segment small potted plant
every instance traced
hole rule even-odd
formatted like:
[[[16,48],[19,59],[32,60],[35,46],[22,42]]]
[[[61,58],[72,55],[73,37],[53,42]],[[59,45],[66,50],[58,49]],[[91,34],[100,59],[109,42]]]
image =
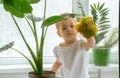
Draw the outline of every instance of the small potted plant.
[[[101,4],[98,2],[98,4],[91,5],[91,13],[93,17],[94,22],[98,28],[99,30],[99,32],[94,36],[96,43],[95,48],[94,46],[93,50],[94,64],[98,66],[107,66],[109,63],[110,50],[114,44],[115,45],[118,41],[118,35],[117,37],[118,33],[118,28],[112,28],[112,31],[109,22],[110,22],[108,17],[106,16],[110,13],[109,12],[108,8],[104,8],[105,3]]]
[[[98,66],[107,66],[109,64],[110,49],[118,42],[118,28],[111,28],[110,26],[112,25],[109,24],[110,21],[109,21],[109,18],[107,16],[109,14],[109,11],[108,8],[104,8],[105,3],[103,3],[101,4],[98,2],[98,4],[91,5],[91,14],[92,14],[92,17],[89,16],[89,17],[85,13],[81,3],[80,2],[78,3],[79,4],[79,7],[82,13],[80,14],[81,16],[79,16],[77,17],[78,20],[80,22],[76,25],[77,27],[76,28],[78,32],[80,32],[81,34],[83,34],[84,37],[90,37],[90,36],[94,36],[96,44],[95,44],[95,47],[93,48],[93,58],[94,58],[94,64]],[[94,29],[93,30],[91,29],[92,31],[90,31],[86,29],[88,27],[92,26]],[[87,26],[88,22],[90,22],[91,21],[91,23]],[[97,29],[94,26],[96,26],[98,28],[98,32],[97,32]],[[90,18],[93,18],[93,21],[92,21],[92,19],[90,20]],[[85,26],[87,26],[85,29]],[[95,23],[93,24],[93,22]],[[86,25],[83,24],[86,24]],[[87,21],[88,20],[88,22]],[[96,24],[94,25],[94,24]],[[80,27],[82,27],[80,28]],[[89,32],[87,33],[87,32]],[[87,35],[85,36],[85,35]],[[87,24],[86,24],[87,23]],[[92,32],[92,33],[91,33]]]
[[[29,51],[30,55],[31,55],[32,59],[28,58],[24,53],[20,51],[15,48],[11,47],[14,45],[14,42],[10,42],[10,43],[0,48],[0,52],[3,52],[5,50],[9,49],[9,48],[14,50],[22,55],[27,59],[33,70],[33,72],[29,72],[29,77],[32,78],[55,78],[55,73],[51,71],[44,71],[43,68],[43,53],[44,43],[48,27],[53,24],[61,20],[63,20],[67,19],[61,16],[56,15],[46,18],[46,4],[47,6],[46,1],[48,0],[43,0],[45,1],[44,8],[44,13],[43,20],[41,21],[42,23],[40,27],[41,27],[41,35],[39,34],[37,34],[36,24],[36,21],[40,20],[39,19],[39,18],[34,17],[32,13],[33,8],[32,8],[31,4],[34,4],[40,2],[40,0],[2,0],[3,5],[5,10],[10,13],[13,20],[22,38],[24,43],[25,43],[26,46]],[[30,31],[32,31],[33,37],[35,41],[35,44],[36,50],[33,50],[33,49],[29,44],[26,39],[24,34],[20,28],[20,27],[16,19],[16,17],[19,18],[25,19],[28,24],[29,28],[30,26]],[[68,15],[71,17],[72,17],[75,15],[73,14]]]

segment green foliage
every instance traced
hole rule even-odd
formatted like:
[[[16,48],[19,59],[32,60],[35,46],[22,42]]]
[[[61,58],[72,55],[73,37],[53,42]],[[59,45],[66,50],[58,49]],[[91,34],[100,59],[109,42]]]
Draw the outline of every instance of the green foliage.
[[[4,9],[11,14],[11,16],[23,40],[23,41],[25,44],[32,58],[33,59],[28,58],[24,53],[25,52],[22,52],[12,47],[13,46],[13,42],[10,43],[0,48],[0,52],[2,52],[9,49],[10,48],[14,50],[24,56],[28,61],[32,67],[35,73],[42,76],[44,75],[43,70],[43,53],[44,43],[48,27],[53,24],[59,21],[67,19],[61,16],[57,16],[55,15],[47,18],[45,17],[46,13],[46,0],[45,0],[44,9],[44,15],[42,19],[41,18],[33,16],[32,11],[32,7],[29,1],[31,1],[33,2],[31,3],[36,3],[40,1],[41,0],[31,0],[27,1],[29,0],[3,0]],[[21,18],[25,19],[28,24],[29,28],[30,26],[30,31],[32,31],[33,37],[36,45],[34,46],[36,46],[36,50],[33,50],[33,49],[27,41],[24,34],[20,28],[20,24],[19,26],[18,22],[15,17]],[[42,20],[42,22],[41,26],[40,26],[42,30],[41,33],[37,34],[36,23],[37,22],[41,21]],[[75,17],[75,14],[71,14],[73,13],[69,14],[69,17]],[[29,13],[29,15],[24,15],[27,13]]]
[[[34,4],[39,2],[41,0],[27,0],[30,2],[28,3]],[[0,4],[2,4],[4,0],[0,0]]]
[[[78,8],[80,9],[81,13],[76,16],[77,21],[78,21],[84,16],[86,16],[85,12],[81,3],[79,1],[78,3]],[[78,17],[78,15],[79,15],[79,16]]]
[[[107,17],[109,13],[109,9],[104,7],[105,3],[100,4],[98,1],[98,4],[91,5],[91,13],[93,17],[94,22],[96,25],[97,27],[98,25],[99,33],[98,34],[94,36],[96,43],[97,47],[100,47],[109,48],[113,46],[109,46],[107,45],[111,42],[112,38],[111,38],[111,39],[106,36],[105,36],[108,32],[110,30],[110,26],[112,26],[108,23],[110,23],[109,18]],[[105,42],[103,46],[99,45],[101,46],[97,45],[103,40],[106,39],[107,39],[107,40],[106,44]],[[115,42],[116,44],[118,40],[117,38],[117,41],[114,42],[110,45],[114,45]],[[112,33],[111,36],[112,37],[112,35],[119,33],[117,32],[113,33]],[[112,31],[110,32],[113,32],[116,30]]]
[[[104,40],[104,45],[98,47],[106,48],[110,48],[114,46],[118,41],[118,31],[119,33],[118,27],[117,27],[110,29],[108,33],[106,34],[106,38]]]
[[[83,16],[87,16],[86,15],[83,8],[81,3],[79,1],[78,3],[80,11],[81,9],[82,14],[79,15]]]
[[[55,15],[56,16],[52,16],[43,21],[42,26],[43,27],[51,25],[57,22],[63,20],[67,20],[65,19],[69,17],[73,18],[79,14],[75,14],[71,13],[67,15],[69,16],[65,18],[66,17]]]
[[[11,42],[7,44],[0,48],[0,52],[7,50],[13,46],[14,44],[14,42]]]
[[[50,17],[43,21],[42,26],[43,27],[51,25],[55,23],[56,22],[61,21],[59,20],[64,20],[64,17],[60,16],[53,16],[51,17]]]
[[[115,36],[118,35],[118,30],[117,29],[119,28],[113,28],[113,30],[111,31],[109,31],[111,27],[110,23],[109,25],[110,22],[108,17],[109,11],[109,9],[104,7],[105,3],[100,4],[98,1],[98,4],[90,5],[90,8],[91,12],[94,22],[98,28],[99,30],[99,31],[94,37],[96,42],[96,46],[94,47],[100,47],[109,48],[116,44],[118,41],[118,37]],[[81,15],[77,17],[78,22],[80,20],[82,16],[86,16],[86,15],[83,8],[81,3],[79,2],[78,1],[79,6],[78,6],[82,13],[78,15]],[[106,41],[102,43],[104,44],[103,45],[99,45],[99,43],[102,41]],[[105,34],[110,33],[112,34],[109,34],[109,37]],[[112,38],[115,37],[114,39]]]
[[[21,18],[23,18],[25,13],[31,13],[32,12],[32,8],[28,0],[3,0],[3,4],[6,11],[10,12],[11,14]]]
[[[0,4],[4,3],[3,2],[3,0],[0,0]]]

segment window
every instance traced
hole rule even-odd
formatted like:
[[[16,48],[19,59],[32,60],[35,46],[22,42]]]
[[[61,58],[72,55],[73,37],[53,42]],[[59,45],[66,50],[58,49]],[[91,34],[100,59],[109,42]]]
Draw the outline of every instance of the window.
[[[12,41],[16,42],[15,43],[13,47],[25,53],[25,54],[29,56],[29,51],[28,53],[27,49],[25,45],[22,41],[22,39],[12,19],[11,18],[10,14],[3,9],[3,5],[1,3],[0,8],[0,27],[1,25],[0,32],[0,47]],[[86,13],[91,12],[89,11],[88,10],[89,4],[93,4],[98,2],[98,0],[95,1],[96,0],[59,0],[59,2],[56,0],[47,0],[47,12],[46,16],[56,15],[67,12],[72,12],[78,13],[78,6],[77,2],[79,1],[83,4],[83,8],[84,8]],[[44,52],[44,56],[53,56],[53,51],[52,51],[54,46],[58,44],[62,39],[60,39],[56,33],[56,30],[54,25],[52,26],[50,26],[47,33],[46,39]],[[114,0],[107,1],[109,0],[99,0],[101,2],[106,2],[106,7],[109,7],[110,11],[110,20],[112,20],[111,25],[114,26],[118,26],[118,12],[119,0],[114,1]],[[0,58],[5,58],[5,60],[0,59],[0,64],[7,64],[5,63],[1,63],[1,61],[5,61],[7,57],[9,60],[17,58],[17,62],[19,62],[18,61],[23,63],[27,62],[20,59],[19,61],[19,58],[24,57],[14,51],[10,49],[5,52],[1,53],[0,54]],[[33,45],[34,41],[31,36],[32,36],[32,34],[30,35],[31,32],[29,30],[27,24],[26,24],[24,19],[17,19],[18,22],[19,20],[20,27],[23,31],[26,36],[26,37],[33,48],[36,48]],[[34,9],[33,12],[35,13],[32,13],[36,16],[42,17],[43,16],[43,12],[44,0],[41,0],[38,4],[34,4],[32,5]],[[118,45],[117,45],[112,49],[113,51],[111,52],[115,52],[117,53],[113,55],[115,56],[119,54],[117,54],[118,50]],[[113,61],[119,58],[114,56]],[[39,23],[36,24],[40,25],[38,27],[39,30],[41,23],[40,21]],[[12,65],[14,61],[15,62],[16,62],[14,59],[11,63]],[[113,4],[109,5],[110,2]],[[64,6],[61,5],[65,4],[64,5]],[[11,62],[6,62],[9,63]],[[40,33],[39,31],[38,33]],[[87,2],[88,1],[90,2]]]
[[[27,49],[24,43],[23,42],[21,37],[9,13],[4,11],[3,6],[4,5],[0,5],[0,27],[1,25],[0,32],[0,46],[4,46],[3,45],[8,43],[12,41],[16,42],[15,43],[13,47],[19,50],[29,56],[29,54]],[[56,0],[47,0],[47,10],[46,14],[47,18],[49,16],[56,15],[66,12],[72,12],[72,0],[60,0],[59,2]],[[54,25],[52,26],[50,26],[48,30],[45,43],[44,56],[53,56],[53,52],[52,51],[54,46],[61,40],[57,35],[56,30]],[[32,39],[32,35],[28,28],[27,24],[24,19],[18,19],[17,17],[17,21],[19,21],[19,23],[20,27],[24,34],[27,40],[33,48],[35,48],[33,42],[34,44],[34,40]],[[33,14],[36,16],[43,17],[43,10],[44,4],[44,0],[41,0],[39,3],[35,4],[32,5],[34,9],[33,10]],[[0,57],[22,57],[21,55],[10,49],[6,51],[7,52],[0,53]],[[38,29],[40,29],[41,22],[37,23],[38,25]],[[61,5],[66,4],[63,6]],[[37,32],[40,33],[42,32]]]

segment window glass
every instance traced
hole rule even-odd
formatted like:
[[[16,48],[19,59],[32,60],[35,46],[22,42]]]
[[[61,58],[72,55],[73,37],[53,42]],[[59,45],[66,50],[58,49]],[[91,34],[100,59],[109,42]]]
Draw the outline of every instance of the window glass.
[[[0,47],[12,41],[16,42],[15,43],[13,47],[17,49],[25,54],[29,56],[30,55],[18,31],[18,30],[15,25],[12,19],[11,18],[10,14],[3,9],[3,5],[1,3],[0,8],[0,27],[1,25],[0,30]],[[66,12],[72,12],[72,0],[47,0],[47,6],[46,17],[54,15],[56,15]],[[46,38],[44,52],[44,56],[53,56],[53,52],[52,51],[54,46],[58,44],[62,39],[59,38],[56,32],[55,25],[53,25],[49,27]],[[30,29],[24,19],[20,19],[16,18],[19,23],[18,23],[28,42],[31,46],[31,47],[35,49],[33,36],[29,30]],[[44,0],[41,0],[39,3],[31,5],[33,6],[33,15],[37,16],[38,17],[43,17]],[[22,57],[21,55],[14,51],[10,49],[2,53],[0,53],[0,57]],[[38,34],[39,33],[41,33],[40,26],[41,28],[41,22],[37,23]],[[63,5],[64,3],[64,7]]]
[[[21,37],[12,19],[11,18],[10,14],[3,9],[3,5],[1,3],[0,8],[0,27],[1,25],[0,32],[0,47],[12,41],[16,42],[15,43],[13,47],[23,52],[27,55],[30,56],[28,51],[24,43],[23,42]],[[59,2],[56,0],[47,0],[47,12],[46,16],[57,15],[66,12],[72,12],[72,0],[60,0]],[[119,11],[119,0],[113,1],[115,0],[87,0],[89,1],[89,5],[92,4],[100,2],[102,3],[105,2],[105,7],[108,7],[110,11],[109,13],[109,17],[111,22],[110,22],[112,27],[118,27]],[[58,36],[56,32],[55,25],[53,25],[49,27],[46,38],[44,52],[44,56],[53,56],[53,47],[59,43],[62,39]],[[24,19],[18,19],[17,17],[17,21],[19,21],[20,27],[25,35],[26,38],[29,43],[31,44],[32,48],[36,48],[34,46],[34,39],[31,37],[33,36],[29,30],[29,29]],[[41,0],[39,3],[31,5],[34,7],[33,13],[35,16],[43,17],[43,10],[44,4],[44,0]],[[22,57],[21,55],[14,51],[10,49],[2,53],[0,53],[0,57]],[[112,48],[112,52],[118,52],[118,44]],[[39,32],[37,33],[41,33],[39,29],[40,29],[41,22],[40,21],[37,25]],[[112,58],[110,59],[116,60],[116,57]],[[90,9],[89,11],[89,16],[90,14]],[[64,5],[64,6],[61,5],[65,4]],[[111,3],[113,4],[108,4]],[[75,3],[74,5],[76,5]],[[84,3],[84,0],[83,1]],[[118,58],[118,55],[117,56]]]

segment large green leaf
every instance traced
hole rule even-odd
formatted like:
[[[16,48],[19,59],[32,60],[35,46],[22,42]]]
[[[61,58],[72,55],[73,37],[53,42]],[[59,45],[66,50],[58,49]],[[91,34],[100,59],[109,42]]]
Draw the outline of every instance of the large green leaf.
[[[43,21],[42,26],[43,27],[51,25],[57,22],[65,19],[64,17],[60,16],[52,16]]]
[[[3,2],[3,0],[0,0],[0,4],[4,3]]]
[[[6,11],[10,12],[11,14],[21,18],[25,16],[23,15],[26,13],[31,13],[32,11],[32,6],[30,4],[28,0],[3,0],[3,4]]]
[[[7,44],[0,48],[0,52],[7,50],[13,46],[14,44],[14,42],[11,42]]]
[[[37,3],[41,0],[29,0],[29,3],[33,4],[36,3]],[[0,0],[0,4],[4,3],[3,2],[3,0]]]
[[[42,27],[48,26],[53,24],[59,21],[64,20],[67,18],[71,17],[72,18],[76,17],[74,16],[79,16],[81,14],[77,14],[71,13],[69,14],[67,14],[69,15],[65,17],[63,16],[57,16],[59,15],[52,16],[44,20],[42,24]]]

